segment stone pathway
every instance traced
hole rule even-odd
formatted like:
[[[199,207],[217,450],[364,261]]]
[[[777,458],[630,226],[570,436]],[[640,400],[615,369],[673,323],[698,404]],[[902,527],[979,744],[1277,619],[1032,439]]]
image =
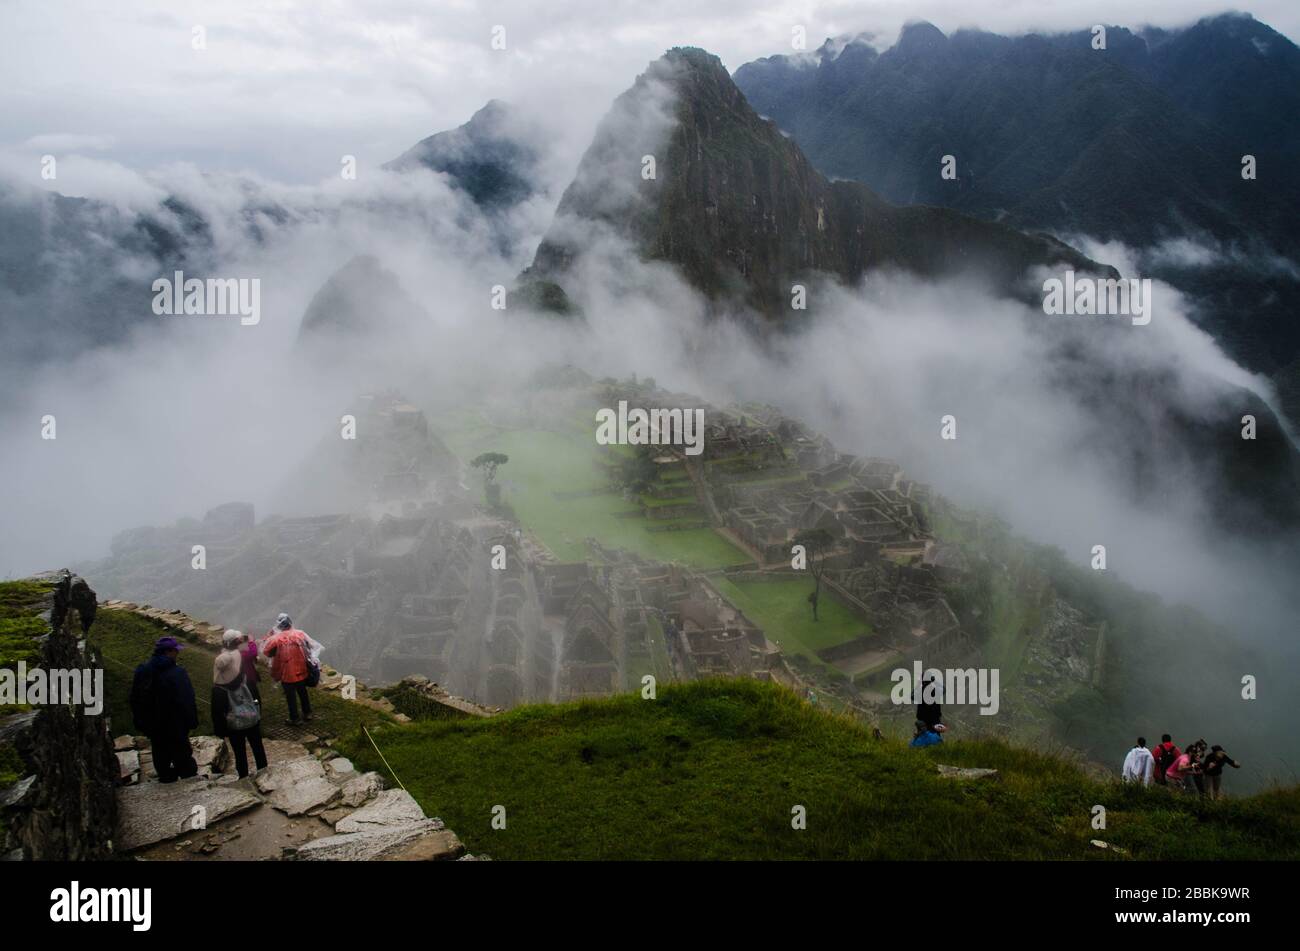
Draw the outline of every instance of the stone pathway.
[[[190,738],[201,771],[197,777],[159,784],[145,737],[121,736],[114,741],[124,783],[117,789],[118,825],[114,851],[145,860],[289,860],[313,861],[474,859],[440,819],[427,817],[417,802],[403,789],[387,789],[378,772],[358,773],[350,761],[325,749],[316,754],[300,743],[274,739],[265,740],[269,766],[244,780],[234,776],[232,751],[222,739],[206,736]]]

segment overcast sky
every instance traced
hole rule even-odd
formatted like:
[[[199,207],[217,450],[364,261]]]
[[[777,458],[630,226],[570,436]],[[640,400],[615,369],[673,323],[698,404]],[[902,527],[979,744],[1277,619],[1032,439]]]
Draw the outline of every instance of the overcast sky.
[[[1247,10],[1294,40],[1300,33],[1300,5],[1293,0],[1264,0],[1247,4],[1210,0],[1158,0],[1140,6],[1124,0],[843,0],[828,2],[773,0],[507,0],[281,0],[197,2],[178,0],[4,0],[0,50],[0,145],[6,166],[35,164],[41,154],[86,156],[82,166],[153,168],[186,161],[205,169],[253,173],[279,181],[309,183],[337,175],[341,155],[356,155],[362,164],[385,162],[428,134],[458,125],[493,96],[563,115],[579,141],[647,63],[672,45],[695,45],[714,51],[731,70],[756,57],[790,51],[793,26],[803,25],[812,49],[828,36],[872,31],[887,46],[909,19],[928,19],[947,32],[969,25],[1006,33],[1086,28],[1095,22],[1176,26],[1225,9]],[[506,51],[494,51],[490,44],[493,26],[505,26]],[[60,191],[77,194],[76,179],[60,169]],[[206,50],[192,49],[194,26],[206,28]]]

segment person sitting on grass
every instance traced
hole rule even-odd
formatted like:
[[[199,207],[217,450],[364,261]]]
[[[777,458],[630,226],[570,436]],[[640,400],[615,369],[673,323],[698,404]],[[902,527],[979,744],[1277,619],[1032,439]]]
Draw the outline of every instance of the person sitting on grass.
[[[943,743],[941,724],[932,726],[918,719],[915,724],[915,735],[909,746],[916,748],[921,748]]]

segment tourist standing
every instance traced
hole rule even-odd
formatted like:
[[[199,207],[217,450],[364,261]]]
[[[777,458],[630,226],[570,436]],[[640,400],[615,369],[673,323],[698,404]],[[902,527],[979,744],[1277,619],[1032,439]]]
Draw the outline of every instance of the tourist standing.
[[[1202,762],[1201,761],[1207,750],[1207,745],[1204,739],[1198,739],[1188,750],[1190,757],[1190,770],[1189,777],[1196,792],[1201,796],[1206,796],[1206,789],[1204,779]],[[1191,792],[1191,786],[1187,791]]]
[[[1227,765],[1233,768],[1240,768],[1240,764],[1229,756],[1220,745],[1212,745],[1203,763],[1203,772],[1208,786],[1210,798],[1218,800],[1220,793],[1223,766]]]
[[[287,614],[281,613],[277,619],[275,633],[262,644],[263,653],[271,658],[271,677],[281,684],[288,706],[290,726],[312,720],[312,710],[308,690],[311,673],[309,640],[305,632],[293,628],[291,620]],[[300,721],[298,711],[300,703],[302,708],[302,718]]]
[[[169,783],[195,776],[198,769],[187,734],[198,725],[193,688],[187,673],[176,661],[182,646],[174,637],[166,636],[156,641],[151,659],[135,668],[130,698],[132,716],[137,730],[149,738],[154,768],[161,783]]]
[[[234,754],[237,773],[241,779],[249,776],[247,748],[252,749],[256,769],[266,769],[267,759],[260,730],[261,706],[246,681],[242,647],[247,638],[239,631],[227,630],[223,637],[223,649],[214,660],[211,702],[214,735],[228,740]]]
[[[1187,750],[1180,754],[1173,764],[1165,772],[1166,783],[1170,788],[1180,791],[1191,793],[1196,790],[1193,777],[1197,769],[1196,754],[1197,748],[1194,742]]]
[[[1154,764],[1153,780],[1158,784],[1166,785],[1166,772],[1178,759],[1181,754],[1180,750],[1173,742],[1170,734],[1166,733],[1162,737],[1162,742],[1153,750]]]
[[[256,659],[259,653],[259,645],[248,633],[241,634],[242,641],[238,648],[241,658],[241,667],[244,677],[245,683],[253,694],[260,707],[261,701],[259,685],[260,677],[257,667]]]
[[[1154,756],[1146,747],[1146,741],[1144,737],[1139,737],[1136,742],[1136,746],[1130,750],[1124,761],[1122,769],[1122,780],[1127,783],[1139,783],[1148,787],[1152,781],[1154,770]]]

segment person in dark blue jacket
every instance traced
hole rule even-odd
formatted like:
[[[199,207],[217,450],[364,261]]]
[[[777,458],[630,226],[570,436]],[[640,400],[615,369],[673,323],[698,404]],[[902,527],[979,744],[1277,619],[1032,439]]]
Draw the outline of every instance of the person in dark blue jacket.
[[[149,737],[154,766],[160,782],[167,783],[197,775],[198,768],[193,756],[188,733],[198,725],[195,697],[188,673],[175,661],[182,646],[174,637],[162,637],[155,643],[153,656],[135,669],[130,700],[133,718],[138,731]]]

